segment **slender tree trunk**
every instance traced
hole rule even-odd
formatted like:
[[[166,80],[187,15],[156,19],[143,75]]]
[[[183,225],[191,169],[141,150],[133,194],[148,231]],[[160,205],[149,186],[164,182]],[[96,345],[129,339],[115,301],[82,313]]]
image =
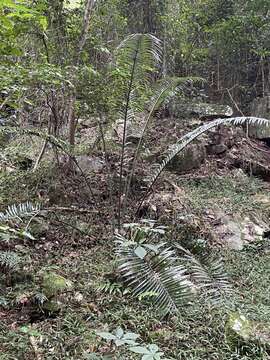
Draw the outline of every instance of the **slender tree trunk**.
[[[87,34],[89,29],[92,12],[95,4],[97,0],[86,0],[85,10],[84,15],[82,28],[78,47],[74,58],[73,65],[74,71],[79,64],[82,52],[86,42],[87,38]],[[74,89],[70,95],[68,101],[68,112],[67,116],[69,132],[69,144],[74,147],[75,143],[76,125],[75,114],[76,92],[77,82],[78,80],[75,74],[74,83]],[[73,162],[70,158],[69,166],[72,167]]]

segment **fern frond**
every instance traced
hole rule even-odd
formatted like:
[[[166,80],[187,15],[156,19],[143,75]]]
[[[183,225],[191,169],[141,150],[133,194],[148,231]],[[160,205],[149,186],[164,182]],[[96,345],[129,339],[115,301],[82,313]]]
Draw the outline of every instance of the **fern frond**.
[[[174,251],[167,248],[154,252],[148,249],[147,254],[143,257],[137,255],[135,249],[130,246],[126,246],[123,242],[123,246],[119,248],[118,253],[120,260],[119,270],[124,279],[133,290],[134,295],[138,296],[145,293],[151,293],[155,294],[154,301],[159,308],[164,309],[170,312],[174,312],[178,311],[179,307],[191,299],[192,295],[192,284],[188,279],[185,268],[181,265],[177,265],[177,258]]]
[[[21,261],[20,257],[14,252],[8,251],[0,251],[0,270],[9,272],[17,270]]]
[[[162,163],[157,166],[153,173],[148,180],[149,183],[147,192],[143,199],[144,200],[151,189],[163,171],[166,167],[173,159],[177,155],[189,145],[193,141],[203,134],[211,129],[220,125],[240,125],[246,123],[251,125],[266,126],[270,126],[270,120],[265,119],[261,118],[251,117],[237,117],[233,118],[218,119],[211,122],[203,125],[192,131],[183,136],[171,149],[168,154],[162,162]]]
[[[132,108],[131,103],[135,86],[136,83],[144,82],[146,75],[152,68],[155,63],[160,60],[159,54],[161,49],[160,42],[157,38],[149,34],[132,34],[125,39],[120,45],[117,50],[119,63],[123,65],[125,70],[129,70],[129,77],[123,114],[124,114],[123,118],[124,124],[122,141],[119,177],[118,212],[118,227],[120,230],[121,222],[121,208],[122,204],[121,202],[123,190],[123,171],[125,152],[127,126],[130,112]]]
[[[5,222],[13,220],[17,220],[22,221],[22,218],[35,216],[40,210],[40,205],[38,204],[34,204],[30,202],[27,202],[16,205],[16,204],[9,206],[5,212],[0,212],[0,222]]]

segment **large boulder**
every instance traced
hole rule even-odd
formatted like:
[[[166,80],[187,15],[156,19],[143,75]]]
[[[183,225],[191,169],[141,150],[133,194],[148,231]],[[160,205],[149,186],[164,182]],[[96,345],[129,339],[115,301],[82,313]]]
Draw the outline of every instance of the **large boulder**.
[[[229,314],[228,320],[226,326],[226,339],[229,345],[233,347],[239,346],[247,344],[255,344],[269,348],[270,348],[270,323],[264,323],[253,321],[248,319],[243,315],[237,312]]]
[[[252,102],[251,107],[251,116],[268,119],[270,120],[270,96],[266,96],[261,98],[257,98]],[[249,125],[248,130],[249,136],[252,137],[259,139],[266,139],[270,138],[270,126],[267,126]]]
[[[204,144],[191,144],[182,152],[175,156],[168,166],[168,169],[173,172],[179,174],[195,169],[198,169],[204,162],[206,158],[206,148]]]
[[[195,102],[191,102],[185,103],[179,99],[175,99],[168,105],[170,116],[177,118],[182,118],[194,116],[197,117],[209,119],[229,117],[233,115],[233,110],[230,106],[226,105],[214,104]]]

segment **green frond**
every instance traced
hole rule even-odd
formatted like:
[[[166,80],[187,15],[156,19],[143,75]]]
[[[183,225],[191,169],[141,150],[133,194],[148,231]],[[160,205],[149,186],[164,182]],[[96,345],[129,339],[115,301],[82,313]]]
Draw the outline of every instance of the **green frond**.
[[[224,268],[224,265],[221,258],[219,257],[206,256],[202,261],[200,261],[194,257],[189,257],[191,266],[191,274],[192,279],[202,291],[203,296],[207,299],[215,303],[219,302],[224,297],[232,293],[232,287],[227,274]]]
[[[17,270],[21,261],[20,257],[14,252],[8,251],[0,251],[0,270],[9,272]]]
[[[34,216],[39,213],[40,209],[40,205],[38,204],[34,204],[30,202],[24,202],[26,203],[17,204],[19,205],[14,204],[8,207],[6,211],[0,213],[0,222],[5,222],[13,220],[17,220],[21,221],[23,217],[30,217]]]
[[[155,68],[157,64],[161,63],[162,51],[161,41],[153,35],[149,34],[132,34],[123,40],[116,50],[116,54],[118,65],[124,68],[128,67],[129,68],[134,67],[134,79],[140,82],[144,81],[146,76],[150,72]]]
[[[138,256],[138,253],[135,248],[131,246],[127,246],[123,243],[122,247],[117,251],[120,258],[119,270],[125,281],[133,290],[134,295],[138,296],[147,293],[155,294],[154,301],[157,306],[170,312],[178,311],[179,307],[190,300],[192,296],[192,291],[193,285],[188,279],[185,268],[181,265],[177,265],[177,258],[173,250],[166,248],[159,248],[158,251],[152,251],[147,248],[145,256]]]
[[[157,82],[152,95],[149,102],[148,107],[151,112],[158,110],[161,106],[168,103],[177,93],[181,93],[194,83],[203,83],[205,80],[199,77],[167,77]]]
[[[156,165],[156,167],[153,172],[153,174],[149,177],[148,182],[149,182],[148,191],[151,189],[163,171],[166,167],[173,159],[177,155],[182,151],[193,141],[203,134],[211,129],[220,125],[241,125],[246,123],[251,125],[266,126],[270,126],[270,120],[265,119],[261,118],[251,117],[236,117],[233,118],[218,119],[203,125],[192,131],[183,136],[178,142],[178,143],[171,147],[170,151],[161,164]]]

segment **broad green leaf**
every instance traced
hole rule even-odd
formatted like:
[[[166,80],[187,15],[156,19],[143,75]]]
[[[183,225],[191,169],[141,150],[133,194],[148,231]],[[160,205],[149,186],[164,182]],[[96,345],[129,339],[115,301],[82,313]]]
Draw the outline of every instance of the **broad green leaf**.
[[[109,341],[117,339],[116,338],[116,336],[108,332],[96,332],[96,334],[104,339]]]
[[[123,337],[124,333],[123,329],[120,327],[119,326],[116,330],[115,334],[117,338],[121,339]]]
[[[149,354],[149,352],[147,348],[145,347],[140,346],[137,346],[129,348],[129,350],[135,353],[140,354]]]
[[[126,333],[124,337],[126,339],[135,340],[139,338],[140,336],[140,335],[133,333]]]
[[[147,254],[147,251],[143,248],[145,247],[139,246],[134,250],[134,251],[137,256],[141,259],[144,259]]]

